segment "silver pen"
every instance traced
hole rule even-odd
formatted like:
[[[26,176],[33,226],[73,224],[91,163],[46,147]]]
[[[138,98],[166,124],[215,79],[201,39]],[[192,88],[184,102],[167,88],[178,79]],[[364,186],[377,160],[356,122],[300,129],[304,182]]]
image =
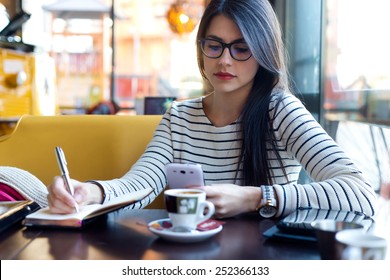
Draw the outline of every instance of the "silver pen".
[[[56,147],[55,150],[57,160],[60,170],[62,176],[66,187],[69,193],[73,196],[74,196],[74,191],[73,186],[70,181],[69,172],[67,167],[67,163],[65,157],[65,155],[61,147]],[[79,211],[77,203],[73,206],[78,214]]]

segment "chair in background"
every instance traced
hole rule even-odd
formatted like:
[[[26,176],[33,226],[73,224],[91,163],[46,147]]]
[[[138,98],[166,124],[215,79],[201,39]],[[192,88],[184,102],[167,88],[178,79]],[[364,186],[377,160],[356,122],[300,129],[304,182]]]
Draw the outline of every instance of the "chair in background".
[[[23,116],[20,120],[11,134],[0,137],[0,166],[14,166],[28,171],[36,176],[46,185],[52,182],[54,176],[60,174],[54,151],[55,146],[61,146],[66,156],[71,177],[81,181],[93,179],[98,180],[112,179],[120,177],[127,171],[143,153],[161,119],[161,116],[133,116],[111,115],[70,115],[66,116]],[[148,208],[162,208],[164,204],[160,195]]]

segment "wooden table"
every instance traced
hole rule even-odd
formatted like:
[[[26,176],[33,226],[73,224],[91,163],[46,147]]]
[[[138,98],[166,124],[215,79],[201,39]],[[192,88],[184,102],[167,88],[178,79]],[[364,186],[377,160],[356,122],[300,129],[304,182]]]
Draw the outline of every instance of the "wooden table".
[[[66,260],[156,260],[198,260],[202,259],[217,260],[253,260],[257,259],[276,260],[284,259],[301,260],[320,259],[316,243],[304,242],[273,241],[264,237],[263,232],[273,226],[275,222],[271,220],[264,220],[255,214],[226,219],[221,232],[207,240],[196,243],[177,243],[166,241],[150,232],[146,226],[148,222],[167,217],[166,211],[151,209],[135,210],[123,209],[112,213],[81,230],[51,229],[29,229],[22,227],[14,227],[0,234],[0,259],[21,260],[49,260],[53,259]]]
[[[63,260],[319,260],[320,257],[316,242],[298,241],[274,240],[264,237],[263,233],[275,225],[275,220],[262,219],[256,214],[250,214],[224,220],[223,230],[216,235],[204,241],[195,243],[178,243],[166,241],[150,232],[146,225],[152,221],[168,217],[166,210],[148,209],[137,210],[127,209],[121,209],[100,218],[82,230],[60,229],[37,229],[27,228],[16,225],[1,233],[0,234],[0,260],[50,260],[54,259]],[[390,200],[379,196],[378,211],[372,231],[385,237],[390,245]],[[386,261],[390,260],[390,248],[388,248]]]

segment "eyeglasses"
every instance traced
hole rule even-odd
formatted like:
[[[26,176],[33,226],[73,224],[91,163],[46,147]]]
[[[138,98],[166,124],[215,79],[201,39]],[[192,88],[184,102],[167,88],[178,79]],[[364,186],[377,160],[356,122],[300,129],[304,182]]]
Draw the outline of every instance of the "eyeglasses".
[[[201,39],[199,42],[201,47],[202,53],[207,57],[215,59],[221,57],[225,49],[227,47],[232,58],[238,61],[245,61],[249,59],[252,55],[252,54],[248,46],[245,42],[234,42],[227,44],[217,40],[213,39]]]

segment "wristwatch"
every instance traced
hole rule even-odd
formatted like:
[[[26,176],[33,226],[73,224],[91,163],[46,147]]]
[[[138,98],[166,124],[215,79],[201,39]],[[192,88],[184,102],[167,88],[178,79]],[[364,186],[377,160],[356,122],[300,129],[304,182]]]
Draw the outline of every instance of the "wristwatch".
[[[258,211],[261,217],[266,218],[270,218],[274,217],[277,213],[277,204],[273,188],[272,186],[263,185],[262,187],[261,185],[262,192],[262,196],[258,209]]]

